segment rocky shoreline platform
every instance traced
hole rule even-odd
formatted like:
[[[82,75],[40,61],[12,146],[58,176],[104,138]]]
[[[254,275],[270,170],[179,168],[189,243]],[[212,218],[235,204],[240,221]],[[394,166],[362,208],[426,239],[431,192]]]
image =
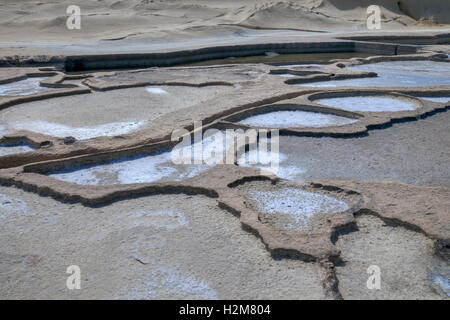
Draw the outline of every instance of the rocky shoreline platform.
[[[195,24],[184,30],[200,28],[201,37],[180,39],[182,30],[166,26],[155,31],[155,39],[150,41],[147,32],[101,34],[90,43],[75,40],[65,44],[61,33],[41,43],[11,43],[9,37],[0,43],[0,288],[0,299],[446,299],[450,298],[450,42],[446,16],[435,14],[433,25],[415,17],[419,4],[413,1],[397,19],[386,0],[386,29],[372,33],[363,30],[349,31],[348,16],[335,17],[336,31],[327,33],[318,22],[309,28],[294,28],[290,19],[277,28],[270,26],[270,13],[286,14],[285,6],[301,11],[306,16],[346,1],[305,1],[298,7],[285,1],[256,8],[248,18],[230,23],[213,7],[215,35]],[[228,131],[257,132],[258,142],[267,140],[272,150],[256,150],[258,160],[276,161],[276,167],[247,161],[252,155],[251,142],[231,152],[231,161],[206,162],[212,151],[228,153],[225,137]],[[205,11],[205,6],[179,8],[158,8],[175,26],[196,10]],[[75,265],[81,269],[81,290],[68,290],[66,268]],[[180,137],[190,141],[182,150],[201,162],[174,163],[173,152],[179,145]],[[369,287],[370,270],[379,270],[381,288]],[[138,10],[120,1],[110,5],[126,12]],[[52,25],[38,24],[51,31],[61,22],[56,19]],[[394,28],[399,21],[405,24],[405,31]],[[173,36],[165,45],[162,40],[167,33]],[[206,141],[207,133],[214,132],[214,139]],[[27,26],[19,20],[17,31]],[[194,153],[200,143],[204,153]],[[176,131],[184,132],[174,139]]]

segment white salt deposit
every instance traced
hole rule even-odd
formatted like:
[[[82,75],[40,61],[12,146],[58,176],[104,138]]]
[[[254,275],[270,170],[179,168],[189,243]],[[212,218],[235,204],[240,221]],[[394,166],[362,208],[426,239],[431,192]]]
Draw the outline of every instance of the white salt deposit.
[[[280,54],[276,52],[265,52],[265,54],[268,58],[269,57],[279,56]]]
[[[368,96],[370,97],[341,97],[339,98],[321,99],[314,102],[327,106],[341,109],[349,111],[374,112],[391,112],[402,111],[415,110],[414,103],[404,100],[392,98],[378,97]]]
[[[33,151],[34,149],[29,146],[25,144],[11,146],[7,146],[3,145],[0,144],[0,156],[4,156],[14,154],[29,152]]]
[[[10,129],[8,129],[6,124],[2,124],[0,121],[0,138],[4,136],[5,135],[10,133]]]
[[[216,139],[209,137],[197,143],[181,147],[173,151],[169,150],[151,155],[140,156],[129,158],[125,158],[120,160],[105,164],[87,167],[71,168],[51,174],[50,176],[60,180],[71,182],[83,185],[103,185],[116,184],[149,183],[159,181],[163,179],[171,181],[178,181],[196,176],[210,169],[215,165],[222,162],[214,162],[217,160],[223,161],[223,151],[225,144],[221,139]],[[222,150],[216,156],[215,151]],[[218,137],[223,136],[219,131]]]
[[[321,66],[320,64],[289,64],[287,65],[279,65],[277,66],[283,68],[287,68],[304,67],[310,67],[310,66],[314,67]]]
[[[28,79],[21,80],[14,82],[0,85],[0,96],[22,96],[34,94],[47,88],[45,88],[40,86],[40,82],[45,78],[26,78]]]
[[[72,136],[79,140],[83,140],[101,136],[111,136],[125,134],[135,131],[145,124],[145,121],[125,122],[117,122],[88,127],[73,127],[56,123],[52,123],[44,121],[30,121],[32,122],[14,123],[9,126],[16,130],[26,130],[57,137],[63,137]]]
[[[276,111],[257,115],[249,117],[238,122],[239,123],[251,126],[261,127],[276,128],[312,127],[341,126],[357,122],[359,120],[329,114],[301,111]]]
[[[417,97],[424,100],[425,100],[441,103],[446,103],[450,101],[450,97]]]
[[[306,169],[291,165],[282,165],[287,160],[287,156],[285,154],[264,150],[250,150],[250,151],[240,155],[237,160],[237,165],[245,167],[253,167],[261,169],[265,174],[266,172],[274,174],[280,178],[289,180],[293,180],[293,179],[306,171]]]
[[[292,74],[285,73],[287,74],[276,74],[279,76],[289,78],[294,78],[299,76]]]
[[[146,91],[153,94],[166,94],[169,93],[165,90],[161,88],[152,87],[148,87],[147,89],[146,87]]]
[[[290,216],[294,222],[286,227],[293,227],[291,226],[301,227],[305,225],[311,217],[318,213],[330,214],[343,212],[349,209],[348,205],[344,202],[328,196],[314,193],[292,188],[285,188],[279,191],[249,191],[249,198],[256,202],[258,210],[263,213],[270,214],[284,214]]]
[[[1,221],[7,218],[14,218],[20,215],[28,216],[32,215],[29,210],[25,201],[16,198],[12,198],[4,194],[0,194],[0,221]]]

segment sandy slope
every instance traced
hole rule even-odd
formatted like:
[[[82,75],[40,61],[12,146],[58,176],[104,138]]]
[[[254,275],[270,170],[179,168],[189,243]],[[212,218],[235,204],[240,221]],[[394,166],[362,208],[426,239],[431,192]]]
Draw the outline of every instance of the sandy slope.
[[[233,0],[229,1],[207,0],[190,0],[184,1],[166,0],[162,1],[152,0],[83,0],[77,1],[69,0],[53,1],[47,0],[29,1],[3,0],[0,4],[0,42],[7,43],[21,42],[44,43],[75,43],[91,41],[131,38],[169,39],[195,36],[227,29],[231,25],[241,25],[251,28],[282,28],[323,31],[328,32],[366,30],[366,8],[375,3],[382,7],[383,30],[399,29],[436,28],[449,27],[438,24],[450,23],[450,6],[447,0],[410,0],[406,1],[388,0],[301,0],[293,1]],[[81,30],[67,30],[66,25],[66,8],[75,3],[80,6],[82,15]]]

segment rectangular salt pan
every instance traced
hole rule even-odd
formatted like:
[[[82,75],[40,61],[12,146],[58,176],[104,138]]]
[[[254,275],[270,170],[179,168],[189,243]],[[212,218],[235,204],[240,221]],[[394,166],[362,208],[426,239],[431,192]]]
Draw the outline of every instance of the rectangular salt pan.
[[[313,193],[298,189],[290,188],[285,188],[278,191],[253,191],[249,192],[249,198],[257,203],[257,207],[260,212],[273,215],[278,214],[284,214],[290,216],[294,222],[289,226],[292,227],[301,228],[307,224],[308,220],[312,218],[315,214],[322,213],[326,214],[341,213],[349,209],[348,205],[344,202],[329,196]]]

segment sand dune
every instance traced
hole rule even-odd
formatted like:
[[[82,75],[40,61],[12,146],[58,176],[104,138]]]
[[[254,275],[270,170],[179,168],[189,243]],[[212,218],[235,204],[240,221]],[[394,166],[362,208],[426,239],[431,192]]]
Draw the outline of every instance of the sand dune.
[[[101,1],[83,0],[75,2],[81,9],[82,17],[82,29],[74,31],[66,28],[66,8],[75,3],[71,0],[64,0],[56,2],[47,0],[35,1],[19,1],[5,0],[0,5],[0,42],[47,42],[70,43],[103,40],[114,40],[128,38],[169,38],[173,36],[200,33],[206,28],[225,28],[233,25],[249,28],[266,29],[277,29],[281,28],[329,32],[359,30],[366,30],[366,10],[369,5],[378,4],[382,9],[383,30],[431,27],[449,27],[441,24],[450,23],[450,6],[447,0],[410,0],[406,1],[388,0],[305,0],[291,1],[233,0],[229,1],[205,0],[176,1],[172,0],[157,1],[147,0],[105,0]]]

